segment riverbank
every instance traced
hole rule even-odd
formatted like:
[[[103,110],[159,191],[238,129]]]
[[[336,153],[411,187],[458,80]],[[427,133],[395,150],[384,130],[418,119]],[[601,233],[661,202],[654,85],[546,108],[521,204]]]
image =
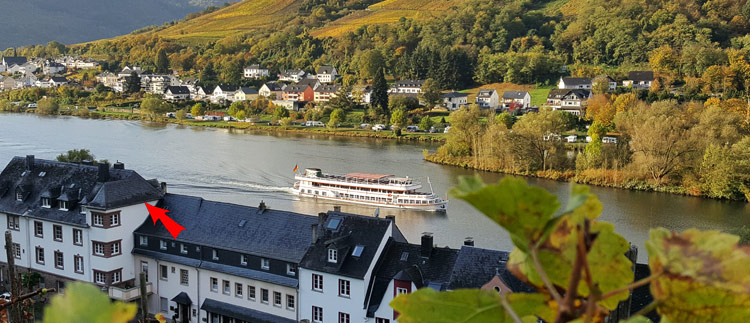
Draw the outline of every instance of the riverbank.
[[[342,128],[332,129],[324,127],[287,126],[273,125],[266,125],[254,123],[242,122],[212,121],[180,120],[169,118],[164,118],[152,119],[139,113],[135,113],[116,111],[108,111],[69,110],[65,111],[60,111],[59,115],[65,115],[83,118],[100,119],[125,120],[140,120],[176,124],[188,126],[232,129],[236,129],[254,132],[271,132],[326,135],[333,136],[366,138],[437,143],[441,143],[445,142],[445,134],[441,133],[418,133],[404,132],[400,135],[396,135],[393,131],[376,131],[352,128]]]
[[[496,173],[545,179],[563,182],[573,182],[581,184],[637,191],[656,192],[713,199],[701,193],[700,189],[696,187],[690,187],[670,185],[665,185],[657,186],[643,179],[632,179],[626,172],[621,170],[603,169],[592,169],[579,172],[574,170],[560,171],[555,170],[539,171],[530,171],[506,169],[494,166],[490,163],[482,165],[477,165],[474,159],[470,157],[462,157],[458,158],[437,156],[437,154],[429,154],[425,151],[423,154],[426,161],[437,164]],[[747,195],[745,199],[732,199],[736,201],[748,201],[749,197]]]

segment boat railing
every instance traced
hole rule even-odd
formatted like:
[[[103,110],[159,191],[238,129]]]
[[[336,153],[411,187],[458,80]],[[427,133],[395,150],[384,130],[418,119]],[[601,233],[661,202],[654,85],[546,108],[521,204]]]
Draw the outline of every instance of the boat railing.
[[[410,185],[417,185],[420,183],[410,180],[404,180],[382,179],[366,179],[358,178],[336,175],[327,174],[323,174],[323,176],[310,176],[306,174],[301,175],[308,178],[316,178],[329,179],[343,182],[361,184],[368,184],[391,185],[407,186]]]

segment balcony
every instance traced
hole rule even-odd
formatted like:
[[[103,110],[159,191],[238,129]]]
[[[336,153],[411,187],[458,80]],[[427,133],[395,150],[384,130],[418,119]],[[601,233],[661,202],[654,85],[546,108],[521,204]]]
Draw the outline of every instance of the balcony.
[[[108,294],[111,299],[127,302],[129,302],[140,298],[140,294],[139,287],[137,286],[129,288],[124,288],[120,287],[110,286],[108,290]],[[152,288],[152,283],[146,283],[146,291],[149,295],[153,293]]]

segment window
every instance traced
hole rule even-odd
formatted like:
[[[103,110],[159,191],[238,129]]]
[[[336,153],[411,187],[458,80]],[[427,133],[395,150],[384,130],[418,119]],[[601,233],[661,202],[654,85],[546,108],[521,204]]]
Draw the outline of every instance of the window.
[[[242,265],[247,265],[247,256],[245,255],[241,255],[241,261],[240,261]]]
[[[73,241],[74,245],[83,245],[82,232],[82,230],[78,229],[73,229]]]
[[[121,254],[121,243],[120,241],[116,241],[116,242],[111,243],[111,255],[117,255]]]
[[[112,283],[119,283],[121,280],[121,272],[119,270],[112,273]]]
[[[113,226],[119,226],[120,224],[120,215],[119,213],[115,213],[115,214],[110,215],[110,227]]]
[[[405,294],[409,293],[408,292],[408,289],[400,287],[396,288],[396,295]]]
[[[180,271],[180,284],[183,285],[187,286],[189,281],[189,275],[188,270],[182,269]]]
[[[59,225],[53,225],[53,238],[55,241],[62,242],[63,240],[63,236],[62,227]]]
[[[267,259],[263,258],[262,260],[261,258],[261,268],[265,270],[269,270],[270,266],[270,262],[269,259]]]
[[[54,254],[54,263],[56,268],[60,269],[64,269],[64,262],[63,253],[58,251],[55,251]]]
[[[165,265],[160,265],[160,279],[165,280],[165,281],[168,280],[168,267]]]
[[[256,290],[254,286],[252,286],[248,285],[248,299],[254,301],[256,300]]]
[[[140,236],[139,239],[139,244],[142,246],[147,246],[148,244],[148,237],[146,236]]]
[[[390,323],[390,320],[388,319],[377,317],[375,321],[375,323]]]
[[[149,281],[148,268],[148,262],[146,261],[141,261],[141,272],[145,273],[146,281],[147,282]]]
[[[46,208],[50,208],[51,206],[50,202],[50,198],[41,198],[42,207]]]
[[[290,310],[294,310],[295,308],[295,297],[296,296],[287,294],[286,297],[286,308]]]
[[[104,225],[103,220],[103,216],[99,214],[92,214],[93,221],[92,221],[94,226],[103,227]]]
[[[265,304],[268,304],[269,300],[269,290],[265,289],[261,289],[261,302]]]
[[[319,307],[315,306],[313,306],[312,309],[312,321],[318,323],[322,323],[323,319],[323,309]]]
[[[21,192],[17,192],[16,195],[16,200],[18,201],[22,201],[23,199],[23,193]]]
[[[20,244],[16,243],[13,243],[13,249],[14,257],[18,259],[21,259],[21,249]]]
[[[8,215],[7,214],[8,228],[9,229],[18,231],[19,229],[19,218],[18,216]]]
[[[101,284],[105,284],[106,282],[106,277],[104,273],[103,272],[95,271],[94,273],[95,279],[95,283]]]
[[[44,249],[40,247],[36,247],[36,262],[43,265],[45,262]]]
[[[323,289],[323,276],[321,275],[316,274],[312,274],[312,289],[315,291],[322,291]]]
[[[215,249],[213,249],[212,252],[212,259],[216,261],[217,260],[219,260],[218,251]]]
[[[230,282],[226,280],[223,280],[223,293],[228,295],[229,293],[230,295]]]
[[[168,299],[164,297],[160,297],[160,311],[164,313],[167,313],[168,311]]]
[[[57,289],[57,293],[60,294],[64,295],[65,283],[64,281],[57,281],[56,284]]]
[[[281,307],[282,305],[282,294],[279,292],[275,292],[274,290],[274,306]]]
[[[93,251],[95,255],[104,256],[104,244],[102,243],[97,242],[93,242]]]
[[[183,254],[187,254],[188,253],[188,249],[186,245],[181,243],[180,245],[181,249],[181,253]]]
[[[243,295],[243,285],[240,283],[235,283],[235,296],[238,297],[242,297]]]
[[[42,238],[43,236],[43,223],[39,221],[34,221],[34,236]]]
[[[287,274],[293,276],[297,274],[297,268],[295,264],[287,264]]]
[[[337,250],[332,248],[331,248],[329,249],[328,250],[328,262],[336,263],[337,261]]]
[[[68,211],[69,202],[67,201],[59,201],[59,209],[63,211]]]
[[[350,315],[347,313],[339,312],[339,317],[338,322],[341,323],[350,323]]]
[[[210,279],[211,289],[212,292],[218,292],[218,279],[216,278],[211,277]]]
[[[79,255],[75,255],[74,258],[74,269],[76,273],[83,274],[84,272],[83,257]]]
[[[167,248],[167,242],[164,240],[160,240],[160,249],[162,250],[166,250]]]
[[[339,279],[339,296],[346,297],[350,297],[350,281],[341,279]]]

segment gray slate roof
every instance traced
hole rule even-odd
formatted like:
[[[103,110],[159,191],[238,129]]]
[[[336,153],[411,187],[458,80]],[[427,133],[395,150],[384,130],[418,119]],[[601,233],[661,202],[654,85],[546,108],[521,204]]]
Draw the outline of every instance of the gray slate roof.
[[[296,321],[252,309],[214,300],[210,298],[206,298],[201,306],[201,309],[210,312],[228,316],[241,321],[263,323],[293,323]]]
[[[504,91],[502,98],[505,99],[524,99],[528,92],[524,91],[506,91],[505,93]]]
[[[484,98],[484,97],[488,98],[492,96],[492,94],[496,91],[493,89],[480,89],[477,95],[477,97],[479,97]]]
[[[575,86],[580,85],[591,85],[591,79],[589,78],[583,78],[565,77],[567,78],[563,78],[563,82],[567,85],[571,85]]]
[[[188,87],[186,86],[169,86],[165,89],[165,93],[168,92],[169,92],[174,95],[179,94],[190,94],[190,91]]]
[[[465,97],[469,96],[467,94],[453,91],[453,92],[448,93],[444,94],[443,95],[444,98],[454,98]]]
[[[421,88],[426,80],[400,80],[395,83],[394,82],[394,87],[416,87]]]
[[[241,87],[237,90],[247,95],[258,94],[258,90],[250,87]]]
[[[8,66],[15,65],[19,65],[19,66],[24,64],[27,63],[27,58],[22,56],[6,56],[1,60]]]
[[[297,263],[302,259],[312,239],[311,226],[317,222],[317,217],[284,211],[269,209],[259,213],[259,208],[205,200],[201,198],[183,195],[166,194],[158,206],[168,210],[171,217],[186,228],[178,237],[177,241],[181,241],[275,259]],[[137,229],[136,233],[160,237],[171,240],[173,239],[164,226],[160,225],[156,226],[149,219]],[[243,227],[238,226],[244,220]]]
[[[27,216],[79,226],[87,226],[86,216],[79,213],[78,204],[98,209],[111,209],[160,199],[162,195],[161,190],[132,170],[120,169],[108,169],[109,177],[105,182],[99,181],[99,167],[37,159],[30,157],[14,157],[0,173],[0,212]],[[54,199],[69,201],[69,211],[63,211],[58,208]],[[41,207],[41,197],[49,197],[53,199],[51,208]],[[23,192],[23,201],[16,201],[16,191]],[[28,169],[27,164],[29,159],[33,159],[33,166]]]
[[[280,84],[276,82],[268,82],[264,84],[266,85],[266,87],[271,91],[282,91],[284,87],[283,84]]]
[[[318,68],[317,74],[332,74],[334,69],[334,67],[329,65],[323,65]]]

